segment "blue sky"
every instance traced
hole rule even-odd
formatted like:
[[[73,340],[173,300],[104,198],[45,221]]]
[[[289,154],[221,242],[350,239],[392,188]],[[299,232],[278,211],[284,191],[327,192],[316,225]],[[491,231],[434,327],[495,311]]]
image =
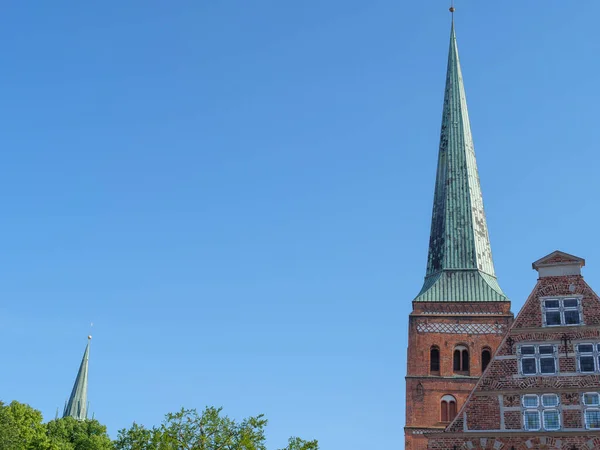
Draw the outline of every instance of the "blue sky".
[[[355,1],[293,2],[271,1],[132,1],[124,2],[6,2],[0,15],[0,125],[0,188],[3,193],[0,214],[0,337],[2,345],[1,399],[28,402],[50,419],[68,396],[93,321],[89,399],[96,416],[112,433],[135,422],[152,425],[177,408],[218,405],[236,419],[264,412],[270,420],[268,443],[275,449],[293,435],[319,439],[324,449],[402,448],[407,316],[424,277],[450,26],[446,2]],[[600,290],[600,250],[597,237],[599,71],[598,2],[492,2],[457,1],[456,29],[497,274],[517,313],[536,280],[530,263],[557,248],[587,258],[586,280]]]

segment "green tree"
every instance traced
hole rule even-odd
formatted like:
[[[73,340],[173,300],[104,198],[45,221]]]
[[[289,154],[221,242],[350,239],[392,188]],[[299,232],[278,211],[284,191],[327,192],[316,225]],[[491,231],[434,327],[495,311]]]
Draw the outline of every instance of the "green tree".
[[[115,450],[266,450],[265,440],[265,429],[267,422],[263,415],[247,418],[239,422],[221,414],[222,408],[208,407],[201,413],[194,409],[183,409],[176,413],[167,414],[161,426],[148,429],[134,423],[131,428],[120,430],[115,443]],[[317,441],[305,441],[299,438],[291,438],[284,450],[318,450]]]
[[[148,429],[141,425],[134,423],[130,429],[123,429],[118,432],[118,436],[114,443],[115,450],[159,450],[159,446],[162,440],[161,431],[155,428]]]
[[[52,450],[49,439],[46,434],[46,428],[42,421],[42,415],[40,411],[36,410],[28,405],[14,401],[7,405],[0,403],[0,450]]]
[[[18,431],[16,426],[12,417],[8,412],[8,408],[0,401],[0,450],[8,450],[16,447],[16,443],[18,442]]]
[[[95,420],[86,420],[80,421],[70,417],[66,417],[51,421],[46,424],[48,438],[53,447],[60,450],[111,450],[113,445],[107,433],[106,427]]]
[[[306,441],[297,437],[293,437],[289,439],[288,444],[285,448],[279,450],[319,450],[318,441],[314,440],[310,441]]]

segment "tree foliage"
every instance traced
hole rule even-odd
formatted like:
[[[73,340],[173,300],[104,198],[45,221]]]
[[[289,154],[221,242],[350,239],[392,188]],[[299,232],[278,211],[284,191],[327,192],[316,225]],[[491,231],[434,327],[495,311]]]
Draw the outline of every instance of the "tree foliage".
[[[120,430],[115,443],[115,450],[266,450],[265,439],[265,430],[267,422],[263,415],[250,417],[238,422],[222,414],[222,408],[207,407],[201,414],[195,409],[182,409],[175,413],[168,413],[160,426],[149,429],[134,423],[131,428]],[[283,450],[319,450],[317,441],[306,441],[295,437],[289,439],[288,444]]]
[[[62,450],[113,450],[113,445],[107,433],[106,427],[95,420],[91,420],[79,421],[71,417],[67,417],[48,422],[46,426],[47,430],[47,435],[53,447]]]
[[[119,430],[116,441],[111,441],[107,433],[106,427],[95,420],[79,421],[71,417],[56,419],[44,424],[41,412],[25,404],[14,401],[7,405],[0,402],[0,450],[267,450],[265,442],[265,430],[267,421],[262,414],[237,421],[230,418],[222,413],[222,408],[207,407],[200,413],[195,409],[182,409],[175,413],[168,413],[161,425],[149,428],[134,423],[130,428]],[[317,441],[307,441],[293,436],[282,450],[319,450]]]
[[[297,437],[293,437],[289,439],[288,444],[285,448],[279,450],[319,450],[318,442],[317,440],[307,441]]]
[[[42,422],[42,415],[40,411],[36,410],[28,405],[13,401],[8,405],[0,404],[0,450],[51,450],[49,439],[46,434],[46,430],[45,426]]]

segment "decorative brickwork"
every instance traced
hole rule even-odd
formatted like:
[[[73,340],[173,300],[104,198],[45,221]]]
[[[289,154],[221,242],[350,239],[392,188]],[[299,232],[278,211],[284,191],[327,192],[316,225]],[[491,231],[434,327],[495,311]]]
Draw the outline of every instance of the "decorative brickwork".
[[[425,435],[428,439],[428,450],[465,449],[562,449],[600,449],[600,395],[600,308],[600,299],[585,282],[578,271],[584,262],[581,258],[573,257],[565,258],[563,253],[535,262],[545,268],[552,264],[552,272],[540,273],[540,279],[494,355],[490,366],[479,380],[458,415],[460,419],[455,420],[442,432],[432,432]],[[565,259],[566,269],[561,266],[561,258]],[[554,275],[562,271],[566,275]]]
[[[521,430],[523,426],[522,421],[522,414],[520,410],[518,411],[506,411],[504,414],[504,425],[505,429],[510,430]],[[520,406],[520,400],[519,403],[517,406]],[[501,428],[498,425],[497,428]]]
[[[503,335],[506,331],[506,326],[503,324],[493,324],[485,323],[481,324],[475,323],[468,324],[458,323],[453,324],[425,321],[419,321],[417,324],[417,332],[422,333],[439,333],[462,334],[472,335],[487,334],[496,334]]]

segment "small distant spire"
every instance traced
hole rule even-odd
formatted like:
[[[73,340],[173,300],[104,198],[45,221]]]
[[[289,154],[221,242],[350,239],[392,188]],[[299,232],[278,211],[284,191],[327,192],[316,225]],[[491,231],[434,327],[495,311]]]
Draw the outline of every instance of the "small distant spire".
[[[88,402],[87,401],[88,379],[88,366],[91,335],[88,337],[88,341],[73,388],[72,392],[68,401],[65,406],[63,417],[71,416],[78,420],[85,420],[87,417]]]

